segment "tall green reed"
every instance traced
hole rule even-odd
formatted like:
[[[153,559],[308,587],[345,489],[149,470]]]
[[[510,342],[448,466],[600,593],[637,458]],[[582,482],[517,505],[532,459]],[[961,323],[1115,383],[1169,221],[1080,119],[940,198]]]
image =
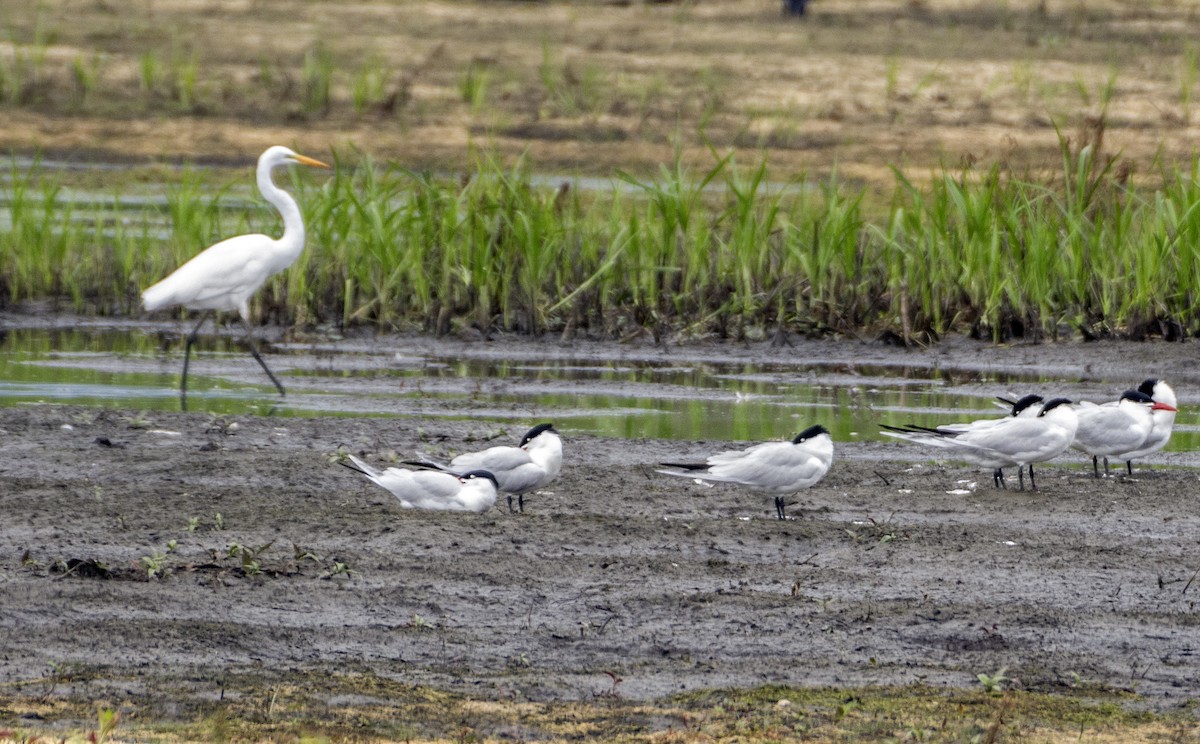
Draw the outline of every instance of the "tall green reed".
[[[497,331],[619,337],[648,331],[660,340],[672,333],[760,337],[772,330],[822,334],[889,335],[912,344],[959,332],[999,341],[1014,337],[1190,335],[1200,330],[1193,308],[1200,294],[1200,194],[1195,169],[1164,174],[1161,189],[1139,187],[1101,153],[1098,140],[1078,148],[1064,143],[1061,166],[1049,176],[1017,175],[995,168],[937,173],[924,185],[896,170],[892,200],[879,218],[868,216],[864,193],[833,178],[817,184],[773,181],[766,163],[746,167],[720,156],[709,169],[691,173],[678,159],[650,179],[622,173],[610,189],[582,190],[570,182],[539,183],[523,162],[505,166],[482,154],[469,176],[413,172],[364,158],[336,159],[334,174],[322,182],[298,168],[288,175],[308,225],[308,247],[295,265],[256,295],[255,311],[284,324],[420,329],[441,334],[472,327],[486,335]],[[84,311],[136,313],[138,292],[222,237],[250,230],[279,234],[278,215],[255,197],[234,199],[231,186],[213,189],[200,172],[186,172],[142,223],[116,202],[80,213],[50,174],[13,165],[0,224],[0,280],[11,303],[61,299]],[[164,237],[153,224],[170,225]]]

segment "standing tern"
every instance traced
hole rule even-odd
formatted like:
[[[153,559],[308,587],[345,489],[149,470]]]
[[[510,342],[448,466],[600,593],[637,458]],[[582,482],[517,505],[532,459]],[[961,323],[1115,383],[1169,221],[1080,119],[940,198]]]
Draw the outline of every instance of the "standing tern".
[[[1132,461],[1162,449],[1168,442],[1172,433],[1178,406],[1176,395],[1171,386],[1164,380],[1151,378],[1142,382],[1138,389],[1142,393],[1148,395],[1157,403],[1163,404],[1170,408],[1152,408],[1151,412],[1154,423],[1150,434],[1139,449],[1124,454],[1126,462],[1128,475],[1133,475]]]
[[[657,472],[678,477],[688,477],[708,481],[730,483],[746,487],[752,491],[773,496],[778,519],[786,519],[784,497],[812,486],[821,480],[829,470],[833,457],[833,442],[827,429],[820,425],[814,425],[801,432],[789,442],[770,442],[757,444],[743,450],[728,451],[710,456],[704,463],[659,463],[663,466],[678,470],[657,470]]]
[[[1137,390],[1125,391],[1115,404],[1102,404],[1083,403],[1078,410],[1079,423],[1073,446],[1092,456],[1094,477],[1100,477],[1098,461],[1103,456],[1105,468],[1105,476],[1109,476],[1109,457],[1127,461],[1131,458],[1131,454],[1141,451],[1152,434],[1154,424],[1153,411],[1162,411],[1173,415],[1176,410],[1173,406],[1156,402],[1148,395]]]
[[[364,475],[373,482],[392,493],[404,508],[431,510],[466,511],[481,513],[488,511],[494,504],[497,496],[497,480],[493,474],[485,470],[475,470],[459,474],[430,470],[414,470],[392,467],[379,471],[353,455],[349,455],[350,465],[343,461],[343,465]]]
[[[997,397],[998,404],[1010,409],[1010,414],[1006,417],[983,419],[965,423],[955,423],[940,425],[935,428],[937,433],[975,431],[989,428],[1006,421],[1012,417],[1034,418],[1041,412],[1041,404],[1045,401],[1041,395],[1029,394],[1015,401],[1002,397]],[[1005,465],[993,466],[993,486],[1007,489],[1002,468],[1016,463],[1009,463]],[[922,427],[908,426],[901,429],[908,431],[926,430]],[[989,466],[988,462],[972,461],[976,464]]]
[[[884,435],[946,449],[956,458],[994,469],[1016,465],[1019,469],[1020,489],[1024,491],[1024,468],[1028,465],[1032,490],[1037,490],[1031,465],[1054,458],[1071,446],[1078,424],[1078,418],[1068,399],[1057,398],[1044,403],[1035,415],[1010,416],[999,420],[993,425],[957,431],[908,427],[885,427]]]
[[[471,470],[486,470],[494,475],[500,491],[506,493],[509,508],[512,512],[512,498],[515,494],[518,499],[518,510],[523,512],[523,498],[525,494],[544,487],[552,481],[560,472],[563,457],[562,442],[558,433],[549,422],[532,427],[523,437],[518,446],[496,446],[477,452],[458,455],[447,463],[438,461],[421,452],[417,453],[418,460],[405,462],[409,464],[449,472],[463,472]]]

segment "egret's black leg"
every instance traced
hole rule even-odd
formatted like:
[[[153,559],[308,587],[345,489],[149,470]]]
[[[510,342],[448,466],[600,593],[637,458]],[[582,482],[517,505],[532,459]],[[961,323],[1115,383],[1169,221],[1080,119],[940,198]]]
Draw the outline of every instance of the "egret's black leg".
[[[523,493],[518,495],[518,512],[523,514]]]
[[[507,502],[508,508],[510,513],[514,513],[513,504],[513,498],[512,494],[507,494]]]
[[[281,396],[286,394],[284,387],[279,382],[260,356],[253,338],[252,330],[246,318],[241,318],[247,335],[247,342],[250,350],[254,358],[260,365],[277,388]]]
[[[1025,491],[1024,480],[1024,469],[1022,466],[1018,466],[1019,481],[1020,487],[1020,491]]]
[[[185,339],[185,359],[182,373],[180,389],[181,406],[183,411],[187,411],[186,396],[187,381],[190,359],[190,352],[192,347],[197,341],[200,329],[212,313],[204,310],[199,321]]]
[[[1037,489],[1034,477],[1034,472],[1032,464],[1028,465],[1031,488],[1032,491],[1036,491]]]

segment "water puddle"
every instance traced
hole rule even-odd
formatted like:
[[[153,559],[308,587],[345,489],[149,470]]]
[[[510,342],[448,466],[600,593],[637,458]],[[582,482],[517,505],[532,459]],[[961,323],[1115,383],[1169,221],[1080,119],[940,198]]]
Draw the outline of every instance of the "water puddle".
[[[758,365],[714,362],[460,359],[414,354],[399,345],[385,348],[368,342],[289,343],[275,346],[266,358],[289,390],[282,400],[233,333],[204,337],[190,374],[189,409],[221,415],[251,414],[281,416],[352,415],[466,419],[523,425],[535,420],[554,420],[560,429],[607,436],[697,440],[775,440],[815,423],[826,425],[837,441],[879,439],[879,423],[928,425],[1000,414],[991,401],[996,393],[1049,390],[1057,380],[1041,375],[1015,375],[896,366],[863,367],[843,363]],[[178,385],[182,359],[181,326],[172,331],[133,325],[124,328],[10,329],[0,339],[0,406],[50,402],[151,411],[179,410]],[[1200,427],[1186,408],[1181,414],[1170,450],[1193,449]]]

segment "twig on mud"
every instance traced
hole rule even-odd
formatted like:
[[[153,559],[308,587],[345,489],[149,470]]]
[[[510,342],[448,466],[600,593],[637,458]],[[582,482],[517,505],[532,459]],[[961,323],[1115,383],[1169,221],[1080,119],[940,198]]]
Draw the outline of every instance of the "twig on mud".
[[[1188,580],[1182,590],[1181,595],[1186,593],[1192,584],[1200,573],[1200,568],[1197,569]]]
[[[883,474],[875,469],[874,474],[882,480],[885,486],[890,486],[891,484],[890,480]]]

